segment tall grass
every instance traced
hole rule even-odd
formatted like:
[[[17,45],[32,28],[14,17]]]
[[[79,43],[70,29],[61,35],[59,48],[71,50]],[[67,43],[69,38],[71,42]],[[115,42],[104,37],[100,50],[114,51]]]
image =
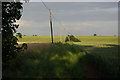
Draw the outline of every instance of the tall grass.
[[[80,65],[80,60],[82,56],[86,55],[85,51],[80,47],[77,45],[67,44],[58,43],[54,44],[49,46],[51,47],[42,50],[42,51],[37,52],[33,50],[34,51],[28,52],[18,53],[18,56],[14,59],[10,60],[7,64],[3,65],[6,66],[3,71],[3,78],[57,78],[61,79],[62,78],[74,78],[85,79],[86,77],[85,71],[81,64]]]
[[[82,52],[86,52],[85,51],[88,53],[80,58],[80,59],[84,59],[82,60],[89,63],[91,63],[97,67],[100,71],[101,72],[102,70],[102,74],[101,77],[109,77],[114,78],[118,77],[120,73],[119,70],[119,66],[118,59],[119,61],[118,50],[119,45],[118,42],[118,37],[116,36],[76,36],[77,38],[81,40],[81,42],[74,42],[71,44],[76,44],[76,45],[67,44],[63,45],[59,44],[51,46],[53,48],[51,48],[47,50],[42,52],[41,51],[37,51],[41,53],[47,53],[47,55],[50,51],[51,54],[55,54],[58,53],[57,56],[53,57],[53,59],[55,58],[60,59],[60,57],[58,57],[59,52],[62,56],[62,52],[64,54],[70,54],[68,55],[62,60],[66,59],[64,60],[67,60],[74,59],[73,61],[74,63],[74,60],[79,58],[75,57],[74,53],[82,49],[86,50]],[[20,42],[51,42],[51,41],[49,36],[23,36],[23,38],[18,41]],[[54,36],[54,40],[55,42],[59,42],[59,36]],[[67,46],[65,45],[69,45],[68,47],[70,48],[64,48],[64,46]],[[72,53],[72,59],[69,55],[71,55]],[[62,46],[62,47],[57,46],[60,45]],[[74,48],[71,47],[74,46]],[[36,53],[36,52],[32,52],[35,53]],[[76,46],[77,44],[78,46]],[[77,54],[76,56],[78,56]],[[57,59],[56,61],[58,61]],[[58,50],[59,49],[61,50]]]
[[[97,46],[80,45],[87,51],[87,55],[86,55],[82,58],[84,61],[85,62],[90,63],[98,68],[98,69],[100,73],[101,78],[118,78],[120,73],[119,70],[119,65],[120,67],[119,62],[118,49],[119,45],[106,44],[105,46],[107,47],[99,47],[101,46],[97,47],[99,46],[95,47]]]

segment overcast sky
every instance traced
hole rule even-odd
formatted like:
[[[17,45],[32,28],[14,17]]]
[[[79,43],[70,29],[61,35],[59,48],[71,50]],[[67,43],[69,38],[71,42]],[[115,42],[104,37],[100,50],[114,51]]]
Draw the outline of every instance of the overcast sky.
[[[120,0],[43,0],[42,1],[43,1],[46,2],[118,2]],[[32,0],[28,0],[31,2],[41,2],[41,1],[41,0]],[[26,0],[22,0],[24,1]]]
[[[75,35],[82,36],[90,36],[94,34],[95,33],[99,35],[108,36],[118,35],[118,3],[116,2],[45,2],[46,5],[50,8],[51,8],[52,13],[54,16],[52,16],[53,26],[54,35],[59,35],[60,33],[60,26],[59,22],[63,23],[62,24],[62,33],[64,36],[64,26],[66,29],[66,33],[65,31],[66,36],[68,33]],[[17,22],[20,24],[20,27],[18,28],[18,32],[20,32],[25,35],[34,35],[49,36],[50,34],[49,17],[49,10],[47,10],[43,4],[44,3],[38,2],[31,2],[29,3],[24,3],[23,6],[23,10],[21,19]],[[54,18],[55,15],[56,19]]]

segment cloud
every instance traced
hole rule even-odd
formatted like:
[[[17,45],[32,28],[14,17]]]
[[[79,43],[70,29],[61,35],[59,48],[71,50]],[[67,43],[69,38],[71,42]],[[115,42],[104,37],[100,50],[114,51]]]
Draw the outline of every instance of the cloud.
[[[27,27],[31,25],[29,24],[34,22],[31,21],[20,20],[18,21],[14,24],[19,24],[19,26],[23,27]]]
[[[78,2],[72,3],[68,2],[64,3],[66,2],[48,2],[44,4],[48,5],[47,6],[51,8],[52,14],[54,14],[57,19],[61,21],[76,21],[74,20],[79,21],[97,21],[95,20],[99,21],[103,21],[104,19],[104,21],[109,20],[109,21],[118,20],[117,17],[118,9],[117,11],[118,7],[118,4],[115,2],[80,2],[76,3]],[[28,3],[23,5],[24,7],[23,11],[23,15],[22,18],[24,17],[25,20],[29,20],[33,19],[37,22],[38,21],[40,22],[45,21],[49,21],[49,11],[45,8],[43,4],[39,2],[38,3],[34,2],[35,3]],[[53,19],[54,21],[54,18]]]
[[[67,26],[67,31],[72,33],[76,35],[89,35],[95,33],[103,35],[112,35],[116,34],[117,36],[118,30],[118,24],[117,26],[118,23],[116,21],[112,22],[114,21],[109,22],[111,21],[106,22],[102,21],[104,22],[93,22],[79,23],[69,25],[65,25]]]
[[[96,25],[88,22],[84,23],[85,22],[81,23],[73,23],[66,27],[69,28],[70,30],[77,31],[83,31],[91,27],[92,28],[96,26]]]
[[[99,33],[102,34],[112,35],[113,34],[117,34],[117,28],[118,12],[118,8],[117,3],[105,2],[107,3],[101,2],[102,3],[92,2],[94,3],[89,2],[85,3],[86,2],[74,3],[67,3],[63,2],[59,3],[53,2],[55,3],[44,3],[49,7],[50,7],[52,12],[57,19],[57,22],[52,15],[53,25],[54,35],[59,35],[60,31],[60,24],[57,23],[60,21],[61,21],[66,28],[67,32],[70,32],[76,35],[84,35],[93,34],[93,32]],[[35,34],[44,35],[48,35],[50,34],[49,17],[49,11],[44,7],[42,3],[28,3],[23,5],[24,7],[22,15],[21,21],[18,22],[20,25],[19,31],[25,34]],[[63,31],[64,31],[63,27],[62,30]]]
[[[18,21],[14,24],[19,24],[20,27],[35,27],[33,28],[38,27],[43,27],[47,25],[48,24],[50,23],[46,22],[40,22],[32,21],[28,20],[30,21],[24,20],[20,20]]]
[[[118,2],[120,0],[42,0],[45,2]],[[41,0],[30,0],[30,2],[41,2]]]

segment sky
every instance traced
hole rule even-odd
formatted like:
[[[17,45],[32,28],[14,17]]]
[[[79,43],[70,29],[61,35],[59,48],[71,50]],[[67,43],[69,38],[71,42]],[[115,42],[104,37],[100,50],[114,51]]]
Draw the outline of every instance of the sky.
[[[46,2],[118,2],[120,0],[43,0],[42,1],[43,1]],[[32,0],[28,0],[31,2],[41,2],[41,1],[41,0]],[[23,1],[24,1],[25,0],[23,0]]]
[[[118,3],[116,2],[45,2],[48,8],[51,8],[52,16],[53,30],[54,36],[59,35],[60,35],[60,26],[59,22],[63,23],[61,27],[62,35],[72,34],[78,36],[90,36],[94,34],[100,35],[103,36],[109,36],[118,35]],[[49,23],[50,19],[49,10],[46,8],[45,7],[42,2],[31,2],[27,3],[24,3],[23,6],[23,10],[21,19],[17,22],[20,26],[17,31],[22,33],[24,35],[32,35],[49,36],[50,34],[50,25]]]
[[[118,2],[120,0],[42,0],[45,2],[92,2],[90,1],[95,2]],[[20,1],[25,2],[23,1],[36,2],[41,2],[41,0],[0,0],[0,1],[4,2],[13,1]]]

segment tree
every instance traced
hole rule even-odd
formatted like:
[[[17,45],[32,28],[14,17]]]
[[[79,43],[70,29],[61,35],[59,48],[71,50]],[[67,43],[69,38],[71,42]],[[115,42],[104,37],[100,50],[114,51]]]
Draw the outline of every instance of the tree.
[[[97,34],[94,34],[94,36],[97,36]]]
[[[21,18],[22,14],[21,14],[23,7],[22,8],[22,3],[20,2],[3,2],[2,5],[2,56],[3,62],[5,62],[10,59],[16,56],[16,53],[22,50],[23,49],[27,49],[27,45],[25,44],[24,44],[20,47],[19,47],[17,42],[18,40],[19,39],[15,36],[13,35],[16,33],[18,37],[22,38],[22,34],[21,33],[17,33],[16,30],[19,26],[20,25],[14,24],[14,23]]]
[[[70,41],[77,42],[81,42],[81,41],[72,35],[68,35],[65,40],[65,42]]]

